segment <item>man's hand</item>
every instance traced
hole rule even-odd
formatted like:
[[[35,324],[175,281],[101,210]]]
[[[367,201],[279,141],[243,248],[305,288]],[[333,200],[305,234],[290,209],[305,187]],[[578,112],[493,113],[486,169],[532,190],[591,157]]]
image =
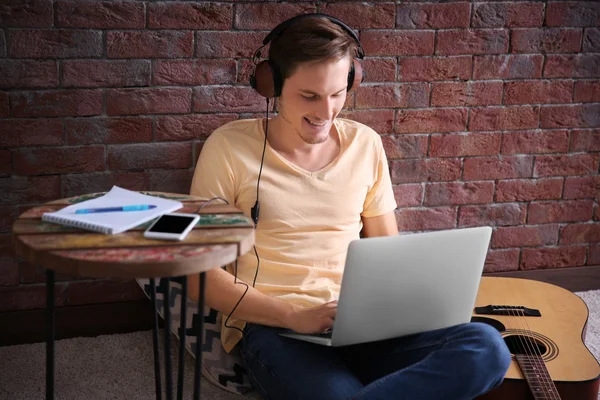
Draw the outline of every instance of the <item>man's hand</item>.
[[[311,334],[319,333],[332,328],[337,309],[337,301],[333,301],[319,306],[308,308],[298,306],[294,306],[292,311],[289,316],[288,327],[298,333]]]

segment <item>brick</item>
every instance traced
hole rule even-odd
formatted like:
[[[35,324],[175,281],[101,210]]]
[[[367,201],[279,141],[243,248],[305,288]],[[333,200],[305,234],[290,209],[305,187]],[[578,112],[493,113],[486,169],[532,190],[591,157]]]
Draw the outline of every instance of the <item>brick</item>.
[[[13,206],[0,206],[0,232],[9,232],[12,230],[12,226],[14,222],[18,217],[17,208]]]
[[[157,85],[206,85],[226,83],[235,83],[236,79],[236,62],[233,60],[210,60],[212,59],[196,60],[160,60],[156,61],[153,71],[153,82]]]
[[[44,283],[46,280],[46,276],[45,271],[38,265],[34,265],[25,261],[21,261],[19,265],[21,272],[21,283],[26,283],[30,284],[33,283]],[[58,274],[55,274],[55,280],[58,281]]]
[[[506,204],[495,204],[480,206],[461,206],[459,212],[458,227],[480,226],[499,226],[524,225],[526,218],[526,204],[504,203]]]
[[[2,8],[0,8],[0,17],[1,25],[8,28],[21,27],[25,28],[40,27],[49,27],[53,26],[53,21],[52,0],[36,0],[25,2],[21,0],[3,0]]]
[[[416,108],[427,107],[429,102],[429,88],[427,84],[410,84],[386,83],[384,84],[374,84],[362,85],[357,89],[356,96],[356,107],[359,109],[368,109],[375,108],[379,109],[388,108]]]
[[[188,194],[190,192],[190,188],[194,172],[193,169],[183,169],[181,170],[154,170],[150,172],[150,186],[151,190],[164,192]]]
[[[577,2],[552,2],[547,5],[546,16],[546,26],[571,26],[573,27],[600,26],[600,4],[593,2],[586,2],[581,1]]]
[[[149,88],[111,89],[106,89],[106,114],[111,115],[153,114],[188,113],[191,109],[191,88],[160,88],[153,87]]]
[[[58,0],[55,7],[57,27],[82,28],[117,29],[127,29],[144,28],[146,25],[145,8],[143,3],[128,1],[121,2],[103,1],[96,1],[90,2],[71,0],[64,1]]]
[[[44,145],[59,145],[63,144],[62,124],[59,119],[5,119],[0,121],[1,142],[0,147],[14,147]]]
[[[68,174],[62,176],[62,192],[64,197],[69,197],[92,193],[96,193],[109,191],[114,185],[131,190],[141,191],[146,190],[150,190],[150,181],[148,172],[126,172],[118,171],[116,172],[99,172],[79,174]]]
[[[551,106],[542,106],[540,114],[540,126],[543,128],[589,128],[600,127],[600,103],[585,103],[587,104],[568,106],[569,105]]]
[[[109,146],[107,161],[108,169],[113,170],[130,170],[166,168],[187,168],[191,167],[192,153],[191,143],[164,143],[142,144],[135,144],[114,146]]]
[[[573,130],[571,134],[571,147],[570,151],[580,151],[585,152],[600,151],[600,129],[594,129],[592,130]]]
[[[145,30],[147,31],[110,31],[106,32],[106,38],[107,54],[108,58],[188,58],[193,56],[193,33],[189,31]]]
[[[249,84],[250,80],[250,76],[254,73],[255,65],[253,61],[245,59],[240,59],[242,60],[237,60],[237,77],[236,82],[238,83]],[[364,63],[363,66],[364,68]]]
[[[477,131],[508,130],[516,130],[538,128],[538,120],[539,106],[526,106],[499,107],[477,108],[471,109],[468,126],[468,130]]]
[[[569,224],[563,227],[560,232],[560,244],[594,243],[600,242],[600,223],[595,222],[593,223]]]
[[[72,116],[87,116],[98,115],[102,113],[102,90],[51,90],[47,91],[11,92],[12,117],[49,117]]]
[[[27,285],[0,289],[0,312],[13,311],[19,311],[35,309],[41,309],[46,307],[46,289],[45,285]],[[65,305],[66,293],[66,284],[57,284],[55,287],[55,306],[59,307]]]
[[[474,62],[473,79],[513,79],[536,78],[540,78],[542,75],[543,55],[484,55],[482,56],[473,56]]]
[[[462,134],[454,134],[432,135],[430,141],[429,157],[457,157],[487,155],[494,155],[499,153],[501,138],[501,134],[497,133],[487,133],[483,134],[477,133],[466,133]]]
[[[203,112],[207,111],[214,112],[260,112],[265,110],[265,103],[264,99],[250,87],[233,86],[203,86],[195,88],[193,93],[194,103],[194,112]]]
[[[544,19],[544,4],[519,2],[520,3],[475,3],[473,12],[472,27],[477,28],[496,28],[507,27],[511,28],[520,27],[541,27]]]
[[[427,206],[453,205],[476,204],[485,204],[493,202],[494,182],[450,182],[448,183],[426,183],[424,205]]]
[[[432,55],[434,52],[434,32],[428,31],[409,31],[383,30],[371,31],[367,30],[362,32],[360,36],[361,42],[366,54],[373,56],[417,56]]]
[[[508,50],[508,31],[501,29],[484,29],[480,30],[450,30],[437,32],[437,42],[435,52],[436,55],[482,54],[487,54],[506,53]]]
[[[529,204],[528,217],[528,224],[541,224],[559,222],[581,222],[591,220],[593,214],[594,200],[573,200],[571,201],[533,202]]]
[[[6,257],[7,258],[16,258],[17,256],[15,249],[14,242],[12,234],[8,233],[9,234],[0,234],[0,258]]]
[[[460,56],[456,57],[426,57],[402,58],[399,62],[399,80],[406,81],[429,81],[450,80],[467,80],[471,78],[472,61],[470,56]]]
[[[395,135],[387,136],[381,136],[382,141],[388,160],[410,158],[419,158],[427,156],[427,137],[424,135]]]
[[[314,4],[308,3],[299,4],[287,3],[251,3],[249,4],[237,4],[233,24],[234,28],[245,30],[271,30],[280,23],[296,15],[301,14],[316,12],[316,8]],[[349,25],[356,29],[358,28],[348,21],[346,21]]]
[[[347,118],[359,122],[368,126],[380,134],[392,133],[394,128],[394,110],[374,110],[362,111],[354,110],[352,111],[344,110],[337,116],[340,118]]]
[[[0,117],[7,117],[10,115],[9,98],[9,94],[5,92],[0,92]]]
[[[465,158],[463,169],[463,180],[490,180],[532,177],[533,156],[509,156],[491,157],[483,157]]]
[[[560,53],[579,52],[581,47],[582,33],[581,29],[551,28],[543,28],[539,29],[518,29],[512,31],[511,42],[511,52],[516,53]]]
[[[26,29],[12,31],[10,36],[9,53],[12,58],[40,58],[44,59],[65,58],[78,58],[101,57],[103,53],[103,47],[102,32],[97,30],[59,29]]]
[[[198,2],[183,3],[169,2],[162,3],[148,3],[148,28],[173,29],[214,30],[225,29],[229,29],[232,27],[233,13],[233,5],[220,3]]]
[[[15,260],[11,259],[0,259],[0,287],[7,286],[15,286],[19,285],[20,281],[20,270],[18,264]]]
[[[559,247],[523,249],[521,258],[520,269],[525,270],[548,269],[554,268],[573,267],[585,265],[586,246],[562,246]]]
[[[156,118],[156,141],[184,141],[202,138],[207,138],[214,130],[223,125],[238,118],[237,114],[191,114],[179,116],[162,116]]]
[[[503,86],[502,82],[462,82],[436,83],[432,84],[431,106],[471,106],[494,105],[498,105],[502,103],[502,98]]]
[[[578,55],[547,55],[546,62],[544,68],[544,77],[555,78],[565,77],[568,78],[572,77],[579,78],[591,78],[598,77],[598,72],[600,69],[600,55],[596,54],[582,54]]]
[[[583,52],[600,52],[600,28],[588,28],[584,30],[583,43]]]
[[[538,130],[534,131],[521,131],[507,132],[503,134],[502,149],[501,154],[526,154],[555,153],[568,152],[569,144],[569,135],[567,130],[553,130],[551,131]]]
[[[8,176],[11,174],[12,170],[12,152],[9,150],[0,150],[0,176]]]
[[[139,142],[149,142],[153,140],[152,129],[152,119],[143,117],[109,118],[101,117],[99,118],[87,118],[65,119],[64,123],[66,140],[69,145],[86,144],[132,143]]]
[[[150,84],[151,68],[150,61],[144,60],[108,61],[104,60],[71,60],[63,62],[63,86],[68,87],[110,87],[133,86],[146,86]]]
[[[455,4],[398,4],[396,10],[396,28],[405,29],[437,29],[460,28],[466,28],[469,26],[470,12],[470,5],[467,3],[459,3]]]
[[[69,283],[67,295],[67,303],[69,306],[91,304],[141,300],[147,298],[135,280],[130,280],[102,279],[100,280],[73,282]]]
[[[0,57],[6,57],[7,53],[7,44],[3,30],[0,30]]]
[[[536,156],[534,171],[534,177],[555,176],[577,176],[593,174],[597,172],[599,163],[600,155],[596,154],[574,154],[570,155],[550,155]]]
[[[0,60],[0,88],[8,89],[46,87],[53,87],[58,86],[59,81],[58,76],[58,63],[54,61],[10,60]]]
[[[194,142],[193,157],[193,165],[196,166],[198,158],[202,150],[203,146],[205,142],[204,141]]]
[[[397,117],[395,131],[399,133],[427,133],[464,131],[466,128],[467,112],[466,108],[437,108],[435,109],[413,110],[399,110]]]
[[[261,32],[237,31],[222,32],[198,31],[196,34],[196,45],[195,54],[197,58],[252,58],[255,51],[261,44],[266,34]],[[263,55],[268,55],[264,51]]]
[[[567,177],[565,180],[565,187],[563,197],[565,199],[580,199],[591,198],[600,199],[600,176],[596,175],[597,176],[577,177]]]
[[[454,181],[460,179],[461,167],[460,159],[439,158],[437,159],[409,159],[389,162],[391,171],[391,179],[393,184],[421,182],[431,182]]]
[[[512,249],[510,250],[489,250],[487,256],[484,267],[484,273],[490,273],[501,272],[514,271],[518,270],[520,250],[518,249]]]
[[[574,84],[572,80],[537,80],[535,81],[518,81],[506,82],[504,88],[504,104],[528,104],[571,103]]]
[[[600,80],[582,80],[575,82],[574,89],[573,101],[577,103],[582,102],[600,102]]]
[[[396,211],[399,231],[404,232],[451,229],[456,227],[456,217],[457,211],[456,207],[437,207],[433,208],[407,208]]]
[[[589,248],[588,254],[587,265],[599,265],[600,263],[600,245],[590,245]]]
[[[84,146],[79,147],[42,148],[36,149],[21,149],[15,152],[14,160],[15,168],[15,172],[20,175],[40,175],[70,173],[100,171],[105,169],[105,152],[103,146]]]
[[[563,178],[550,178],[546,179],[526,179],[500,180],[496,185],[496,202],[525,202],[537,200],[547,200],[560,199],[562,194],[563,182]]]
[[[0,178],[0,204],[5,205],[12,205],[32,203],[42,203],[54,200],[61,197],[60,188],[60,176],[14,177],[8,178]]]
[[[320,8],[320,12],[342,19],[347,24],[354,29],[392,29],[396,26],[394,17],[395,5],[388,3],[381,3],[371,4],[364,2],[357,2],[353,3],[325,3]]]
[[[505,227],[498,227],[493,233],[491,248],[509,248],[532,247],[555,245],[558,243],[559,229],[559,225],[555,224],[531,226]]]
[[[365,58],[362,63],[363,70],[365,77],[365,82],[391,82],[396,81],[396,77],[397,63],[395,58]]]
[[[411,207],[420,206],[422,203],[424,190],[422,184],[404,184],[400,185],[394,185],[393,190],[395,199],[399,208]]]

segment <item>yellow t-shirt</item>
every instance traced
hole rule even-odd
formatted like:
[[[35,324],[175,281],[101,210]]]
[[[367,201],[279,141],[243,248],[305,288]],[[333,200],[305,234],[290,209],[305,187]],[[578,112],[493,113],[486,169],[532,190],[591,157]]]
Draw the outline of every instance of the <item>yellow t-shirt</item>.
[[[255,288],[264,294],[303,306],[315,306],[338,299],[348,243],[358,238],[362,227],[361,217],[373,217],[393,211],[397,206],[393,194],[386,155],[379,135],[366,125],[338,117],[334,122],[340,141],[340,153],[330,164],[316,172],[306,171],[286,159],[267,144],[259,189],[260,213],[255,235],[255,242],[260,262]],[[220,195],[248,215],[256,200],[256,188],[264,140],[263,119],[244,119],[230,122],[214,131],[204,145],[197,164],[191,187],[191,194],[208,198]],[[251,251],[238,259],[238,278],[249,284],[253,281],[257,265],[256,255]],[[238,330],[222,327],[222,343],[228,353],[242,337]],[[243,328],[244,322],[231,318],[227,324]]]

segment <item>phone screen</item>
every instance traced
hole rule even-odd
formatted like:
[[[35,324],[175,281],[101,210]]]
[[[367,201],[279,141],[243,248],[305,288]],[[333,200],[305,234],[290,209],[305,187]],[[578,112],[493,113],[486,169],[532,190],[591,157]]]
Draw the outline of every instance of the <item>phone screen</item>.
[[[183,216],[167,215],[162,215],[149,231],[150,232],[158,232],[178,234],[183,232],[189,225],[193,221],[192,217]]]

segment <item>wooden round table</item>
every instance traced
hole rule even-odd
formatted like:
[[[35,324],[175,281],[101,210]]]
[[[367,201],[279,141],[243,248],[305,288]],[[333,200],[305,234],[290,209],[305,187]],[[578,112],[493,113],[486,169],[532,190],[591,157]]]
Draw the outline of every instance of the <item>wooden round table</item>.
[[[157,192],[140,192],[144,194],[180,201],[185,206],[175,212],[200,214],[202,218],[183,241],[169,241],[143,238],[143,232],[153,221],[148,222],[121,234],[107,235],[45,222],[41,220],[42,213],[55,211],[72,204],[98,197],[105,193],[96,193],[53,201],[28,210],[20,215],[13,225],[13,238],[18,253],[27,260],[46,269],[48,325],[46,364],[46,399],[54,399],[54,343],[55,339],[54,300],[55,273],[84,277],[149,278],[155,319],[153,332],[156,394],[159,399],[161,391],[160,369],[158,355],[158,320],[156,302],[156,278],[161,278],[161,285],[165,298],[170,298],[168,278],[178,278],[182,284],[182,300],[187,298],[187,276],[199,274],[200,292],[198,308],[200,325],[198,332],[197,343],[202,344],[205,277],[205,272],[232,262],[250,250],[254,243],[254,223],[239,210],[218,200],[208,203],[206,199],[188,195]],[[165,334],[165,382],[167,399],[171,399],[172,391],[170,356],[170,312],[169,301],[164,301]],[[183,356],[185,352],[185,336],[180,335],[178,398],[182,395],[183,383]],[[196,349],[196,362],[194,399],[200,399],[201,344]],[[181,334],[186,325],[186,301],[181,301]]]

